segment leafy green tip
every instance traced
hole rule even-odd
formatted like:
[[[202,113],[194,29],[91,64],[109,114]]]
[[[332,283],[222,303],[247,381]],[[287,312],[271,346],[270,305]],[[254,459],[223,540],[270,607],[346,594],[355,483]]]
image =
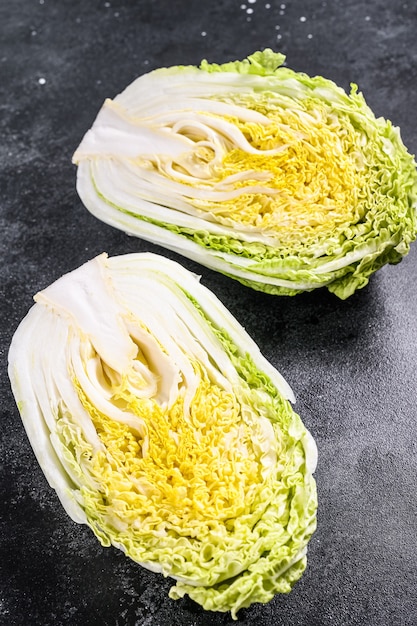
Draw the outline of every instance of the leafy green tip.
[[[200,69],[209,72],[234,72],[242,74],[256,74],[262,76],[266,76],[275,74],[276,70],[284,64],[286,56],[276,52],[269,48],[255,52],[242,61],[237,60],[221,64],[209,63],[205,58],[200,65]]]

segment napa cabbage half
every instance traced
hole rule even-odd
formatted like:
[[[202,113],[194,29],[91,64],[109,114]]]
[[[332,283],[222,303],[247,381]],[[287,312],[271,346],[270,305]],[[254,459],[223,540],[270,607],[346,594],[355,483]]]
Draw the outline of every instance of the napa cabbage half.
[[[398,263],[407,252],[416,235],[417,176],[414,158],[407,152],[398,129],[382,117],[377,119],[354,84],[349,95],[333,82],[320,76],[310,77],[283,66],[284,56],[267,49],[243,60],[219,65],[203,61],[200,66],[160,68],[138,78],[112,101],[108,98],[72,158],[77,165],[77,190],[86,207],[100,219],[120,229],[173,250],[256,289],[275,294],[291,294],[324,286],[344,299],[368,283],[369,276],[386,263]]]
[[[169,595],[175,600],[187,594],[207,610],[236,612],[254,602],[267,602],[277,593],[288,593],[305,568],[307,543],[316,526],[317,495],[313,476],[317,454],[314,440],[292,408],[293,392],[278,371],[263,357],[254,342],[221,303],[194,275],[169,259],[150,254],[134,254],[109,258],[104,253],[63,277],[35,296],[36,302],[17,329],[9,351],[9,377],[28,437],[44,474],[73,520],[88,525],[104,546],[114,545],[146,568],[176,579]]]

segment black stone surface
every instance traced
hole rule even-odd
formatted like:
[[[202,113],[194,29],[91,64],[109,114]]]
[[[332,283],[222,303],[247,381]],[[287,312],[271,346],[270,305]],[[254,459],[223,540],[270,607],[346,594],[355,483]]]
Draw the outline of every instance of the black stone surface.
[[[77,197],[71,155],[106,97],[113,97],[137,76],[158,66],[237,59],[266,46],[286,53],[289,67],[312,74],[323,74],[347,88],[355,81],[374,110],[401,127],[404,141],[412,153],[417,152],[417,3],[388,0],[273,1],[225,0],[126,1],[118,0],[2,0],[0,4],[0,373],[0,624],[7,626],[79,626],[230,626],[230,614],[208,614],[189,600],[174,602],[166,596],[171,582],[140,568],[115,549],[102,548],[88,528],[74,524],[66,515],[35,461],[12,397],[6,371],[8,347],[15,327],[31,306],[34,293],[103,250],[111,255],[148,250],[163,253],[202,275],[202,282],[219,296],[291,384],[297,396],[296,408],[317,440],[319,455],[317,477],[319,500],[318,529],[310,544],[308,570],[289,596],[278,596],[266,606],[256,605],[240,612],[238,624],[266,626],[412,626],[417,624],[417,423],[417,299],[416,278],[417,244],[400,266],[383,268],[365,289],[343,303],[324,291],[288,298],[276,298],[251,291],[228,279],[100,223],[85,210]]]

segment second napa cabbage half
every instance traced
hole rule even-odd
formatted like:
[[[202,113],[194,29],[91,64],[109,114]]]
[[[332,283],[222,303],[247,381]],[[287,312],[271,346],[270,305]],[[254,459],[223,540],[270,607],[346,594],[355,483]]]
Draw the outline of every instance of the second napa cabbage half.
[[[354,85],[349,93],[321,76],[311,77],[283,66],[284,56],[266,49],[243,60],[219,65],[203,61],[199,67],[185,66],[158,69],[137,79],[113,100],[107,99],[73,157],[78,166],[77,187],[81,198],[92,214],[120,229],[166,247],[228,275],[253,288],[277,295],[290,295],[324,286],[343,299],[367,284],[370,276],[385,263],[398,263],[407,252],[416,235],[417,176],[414,158],[405,148],[398,129],[385,119],[376,117]]]
[[[145,567],[176,579],[169,595],[176,600],[186,594],[210,611],[230,611],[235,618],[238,610],[255,602],[268,602],[278,593],[288,593],[305,570],[307,545],[316,525],[317,494],[313,476],[317,455],[315,442],[290,404],[295,399],[289,386],[218,299],[180,265],[150,253],[107,258],[103,254],[64,276],[35,296],[36,302],[15,333],[9,353],[9,373],[15,398],[34,451],[47,479],[72,519],[89,526],[104,546],[114,546]]]

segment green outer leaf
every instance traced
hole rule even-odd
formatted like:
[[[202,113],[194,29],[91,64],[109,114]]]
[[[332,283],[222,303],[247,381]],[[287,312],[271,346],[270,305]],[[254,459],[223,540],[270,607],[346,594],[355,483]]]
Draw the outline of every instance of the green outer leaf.
[[[253,74],[261,76],[267,76],[274,75],[277,69],[282,66],[285,61],[285,55],[274,52],[270,49],[266,49],[254,53],[242,61],[227,62],[219,65],[214,63],[210,63],[206,60],[203,60],[200,65],[200,69],[206,72],[234,72],[242,74]]]

